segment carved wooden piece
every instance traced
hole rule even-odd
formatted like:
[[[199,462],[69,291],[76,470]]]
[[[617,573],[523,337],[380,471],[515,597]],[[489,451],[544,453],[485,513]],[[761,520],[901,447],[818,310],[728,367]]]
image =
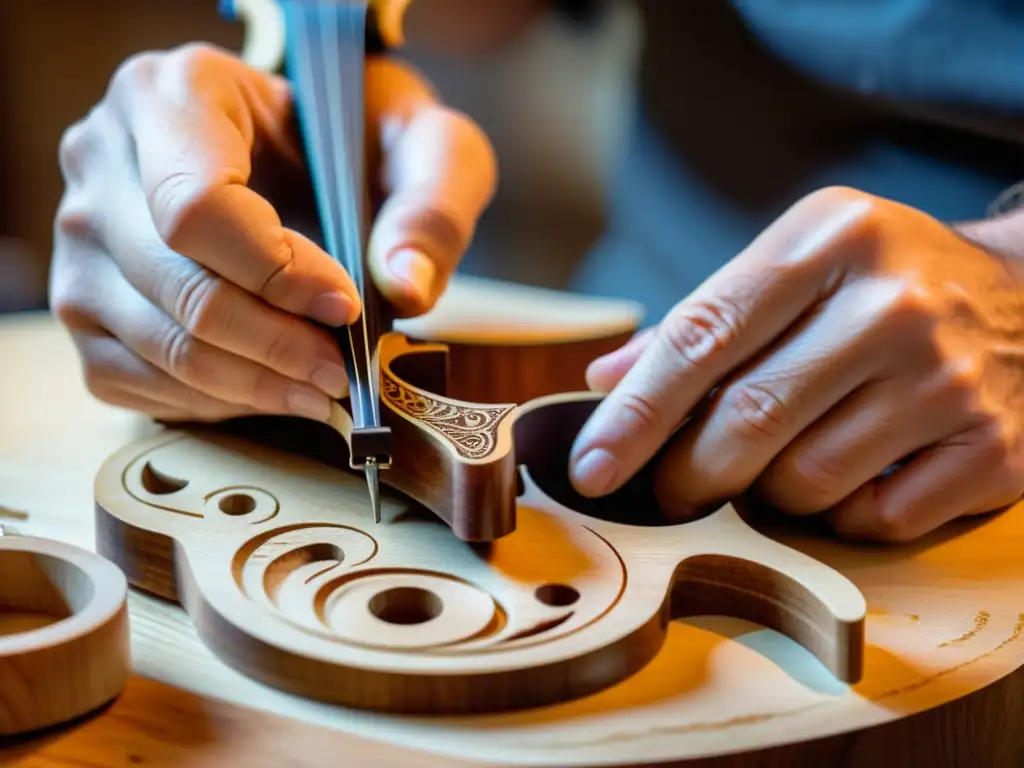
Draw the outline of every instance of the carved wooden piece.
[[[468,545],[421,507],[390,496],[381,526],[368,525],[358,478],[330,467],[212,432],[172,432],[125,448],[105,463],[96,482],[99,550],[122,566],[134,585],[184,604],[205,642],[229,664],[255,679],[298,695],[353,707],[402,713],[474,713],[540,706],[594,693],[633,675],[658,654],[669,617],[707,609],[771,625],[806,646],[841,680],[855,682],[861,673],[865,603],[857,589],[837,571],[752,531],[730,506],[694,522],[674,526],[632,525],[578,512],[553,498],[567,488],[543,485],[552,476],[551,447],[563,445],[598,399],[585,393],[552,396],[523,406],[516,430],[525,449],[515,532],[487,545]],[[626,506],[650,503],[643,475],[606,507],[649,521],[651,510]]]
[[[114,709],[12,757],[44,764],[74,761],[116,766],[137,759],[188,766],[236,764],[280,765],[284,754],[297,766],[320,765],[327,753],[353,755],[357,764],[399,765],[382,756],[400,744],[411,744],[419,754],[400,765],[619,767],[774,768],[781,766],[900,766],[904,768],[1001,768],[1022,763],[1024,741],[1017,726],[1024,713],[1024,560],[1024,504],[1005,513],[958,521],[918,541],[893,547],[861,546],[798,524],[757,528],[848,576],[866,597],[864,677],[852,687],[836,681],[815,657],[790,640],[749,621],[704,615],[670,622],[663,648],[647,666],[617,685],[558,705],[505,713],[451,717],[387,715],[324,704],[267,687],[220,662],[201,641],[186,611],[138,591],[131,595],[133,664],[137,673],[161,683],[121,698]],[[38,314],[0,320],[0,359],[22,361],[0,384],[0,505],[32,514],[14,519],[18,530],[95,547],[94,524],[80,489],[90,487],[103,456],[158,428],[90,397],[80,379],[60,374],[78,364],[73,344],[49,316]],[[351,499],[365,506],[365,494],[354,488]],[[13,758],[0,748],[0,763]]]
[[[487,280],[460,278],[433,312],[381,337],[378,351],[382,422],[393,431],[392,465],[380,474],[380,483],[401,491],[434,512],[465,541],[493,541],[512,532],[516,526],[515,449],[510,435],[519,404],[543,396],[584,388],[587,363],[623,345],[635,330],[641,315],[633,302],[595,299],[525,286],[504,285]],[[353,424],[346,399],[335,404],[330,423],[349,447]],[[290,422],[283,429],[296,429]]]
[[[92,553],[56,541],[24,536],[0,535],[0,736],[28,733],[70,721],[109,703],[121,693],[130,672],[130,660],[126,578],[113,565]]]

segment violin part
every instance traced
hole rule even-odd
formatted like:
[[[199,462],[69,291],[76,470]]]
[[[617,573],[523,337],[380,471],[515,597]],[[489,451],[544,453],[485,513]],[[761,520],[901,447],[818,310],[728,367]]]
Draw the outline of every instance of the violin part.
[[[183,604],[206,644],[229,665],[271,686],[314,700],[392,713],[460,714],[523,709],[566,701],[615,685],[644,667],[660,651],[670,618],[709,611],[755,621],[792,637],[812,652],[840,681],[857,682],[863,667],[865,600],[845,576],[810,557],[753,531],[730,505],[692,523],[657,525],[647,476],[586,511],[575,509],[567,481],[559,479],[571,438],[600,398],[590,393],[564,393],[525,403],[515,424],[518,472],[515,531],[484,545],[463,541],[438,517],[402,494],[387,494],[380,526],[369,521],[360,480],[349,472],[214,431],[169,431],[121,450],[105,463],[96,482],[99,551],[117,563],[135,586]]]

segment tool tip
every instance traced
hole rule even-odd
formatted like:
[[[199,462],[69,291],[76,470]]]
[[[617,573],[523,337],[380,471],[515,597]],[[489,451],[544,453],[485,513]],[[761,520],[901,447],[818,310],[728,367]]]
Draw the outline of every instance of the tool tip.
[[[365,471],[375,525],[381,522],[381,509],[379,493],[378,464],[375,459],[371,458],[366,461],[365,467]]]

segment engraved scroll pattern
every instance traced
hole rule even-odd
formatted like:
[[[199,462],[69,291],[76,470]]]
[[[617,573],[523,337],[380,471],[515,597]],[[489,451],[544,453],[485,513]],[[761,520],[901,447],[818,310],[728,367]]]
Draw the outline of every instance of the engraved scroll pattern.
[[[497,442],[498,427],[503,419],[515,409],[513,405],[487,406],[462,406],[434,399],[412,390],[382,372],[382,392],[393,407],[427,425],[449,440],[461,456],[468,459],[479,459],[487,456],[493,451]]]

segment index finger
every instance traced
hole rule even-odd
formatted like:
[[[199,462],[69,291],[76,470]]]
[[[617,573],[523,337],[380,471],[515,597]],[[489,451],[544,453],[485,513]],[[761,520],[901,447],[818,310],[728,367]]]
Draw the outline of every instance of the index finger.
[[[837,241],[860,223],[870,207],[865,196],[853,195],[837,207],[834,200],[813,197],[789,210],[744,251],[670,311],[635,364],[603,400],[578,435],[570,456],[570,477],[577,491],[586,496],[600,496],[617,490],[653,457],[704,397],[732,371],[776,339],[813,304],[825,296],[842,278],[840,266],[827,255]]]
[[[289,96],[285,82],[259,73],[227,53],[206,45],[188,45],[163,58],[138,57],[120,71],[111,90],[115,108],[134,140],[139,179],[160,238],[171,248],[279,308],[337,327],[351,322],[360,314],[359,292],[341,265],[308,238],[283,226],[280,217],[269,202],[247,186],[250,177],[253,142],[258,131],[263,140],[276,142],[278,152],[297,152],[286,137]]]

